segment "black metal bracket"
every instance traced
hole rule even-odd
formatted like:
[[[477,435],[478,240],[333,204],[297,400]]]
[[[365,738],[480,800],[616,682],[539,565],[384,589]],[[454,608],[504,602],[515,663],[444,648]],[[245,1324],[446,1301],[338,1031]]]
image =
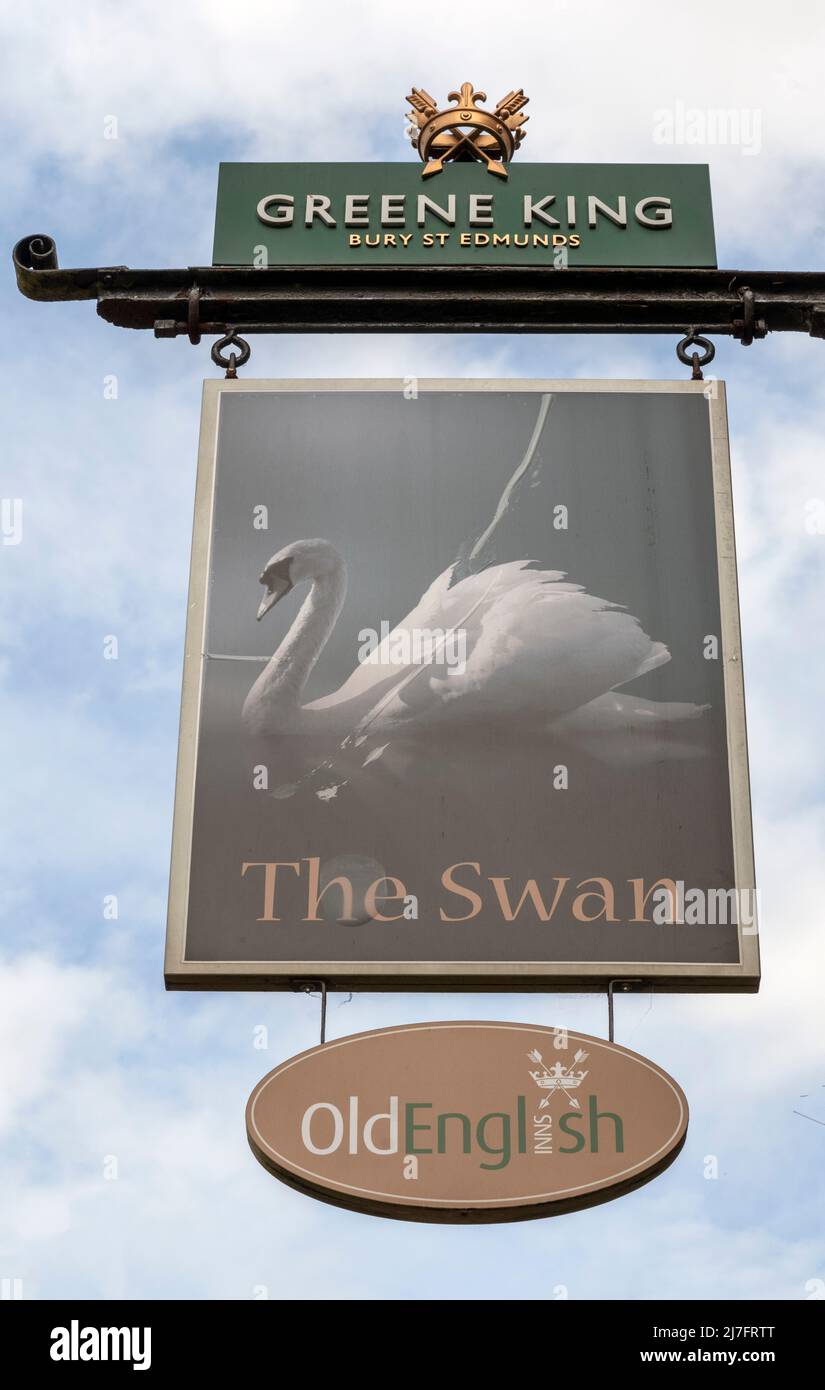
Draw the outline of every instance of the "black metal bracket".
[[[743,309],[742,318],[734,319],[732,327],[733,336],[740,340],[743,346],[748,346],[756,339],[764,338],[768,331],[766,320],[756,316],[756,302],[753,290],[749,287],[743,287],[739,292],[741,296]],[[814,335],[814,330],[811,326],[810,332]],[[822,336],[818,334],[813,336]]]
[[[318,993],[320,997],[320,1044],[324,1046],[326,1039],[327,989],[326,981],[314,979],[295,979],[291,987],[294,992],[309,994]]]
[[[617,989],[623,992],[628,992],[644,983],[640,978],[624,978],[622,979],[613,979],[608,982],[607,996],[608,1000],[608,1039],[611,1043],[615,1041],[614,1032],[614,994]]]
[[[825,338],[825,272],[746,272],[704,269],[574,268],[491,266],[353,266],[262,267],[226,266],[152,270],[117,267],[60,269],[54,240],[44,234],[23,238],[13,252],[19,290],[34,301],[96,300],[98,315],[116,326],[152,330],[160,339],[187,335],[194,344],[204,335],[334,332],[456,332],[718,334],[735,337],[745,346],[770,332],[798,332]]]

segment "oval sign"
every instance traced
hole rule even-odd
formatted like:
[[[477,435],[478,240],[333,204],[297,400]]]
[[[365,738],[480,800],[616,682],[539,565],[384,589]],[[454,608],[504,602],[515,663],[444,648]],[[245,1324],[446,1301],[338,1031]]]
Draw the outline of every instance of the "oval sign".
[[[684,1143],[688,1120],[686,1097],[672,1078],[650,1060],[600,1038],[534,1025],[497,1022],[438,1022],[380,1029],[329,1042],[288,1059],[258,1082],[245,1111],[249,1142],[258,1160],[278,1178],[314,1197],[354,1209],[404,1219],[435,1221],[506,1221],[554,1215],[614,1198],[652,1179],[672,1162]]]

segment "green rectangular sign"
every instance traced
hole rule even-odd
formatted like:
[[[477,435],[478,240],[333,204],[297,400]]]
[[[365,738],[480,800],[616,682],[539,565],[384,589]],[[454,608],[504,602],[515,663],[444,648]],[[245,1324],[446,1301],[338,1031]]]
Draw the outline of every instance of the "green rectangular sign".
[[[716,267],[716,257],[708,166],[695,164],[512,164],[506,181],[491,176],[477,163],[452,163],[439,175],[424,181],[421,163],[224,163],[220,166],[213,262],[217,265],[299,266],[402,265],[513,265],[667,267]]]

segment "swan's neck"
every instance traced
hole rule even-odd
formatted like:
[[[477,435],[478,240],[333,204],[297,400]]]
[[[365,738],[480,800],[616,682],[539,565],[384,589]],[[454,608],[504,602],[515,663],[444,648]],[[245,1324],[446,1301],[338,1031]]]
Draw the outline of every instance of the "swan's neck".
[[[346,575],[343,565],[312,580],[311,587],[290,629],[250,691],[244,706],[244,719],[258,732],[277,732],[300,707],[301,693],[337,621],[346,593]]]

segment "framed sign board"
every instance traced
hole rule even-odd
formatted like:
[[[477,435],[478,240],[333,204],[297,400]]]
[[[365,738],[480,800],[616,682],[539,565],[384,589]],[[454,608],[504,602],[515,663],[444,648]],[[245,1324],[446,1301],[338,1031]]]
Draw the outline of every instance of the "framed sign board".
[[[716,381],[208,381],[205,388],[196,499],[171,871],[166,979],[169,988],[287,988],[308,977],[342,990],[604,989],[610,979],[633,978],[666,990],[755,990],[759,968],[740,641],[724,386]]]
[[[423,180],[419,163],[221,163],[219,177],[213,259],[215,265],[261,265],[262,252],[268,265],[386,267],[482,265],[551,267],[561,251],[568,266],[716,267],[716,255],[709,170],[705,164],[537,164],[519,161],[511,166],[506,180],[491,179],[475,161],[447,163],[437,179]]]

